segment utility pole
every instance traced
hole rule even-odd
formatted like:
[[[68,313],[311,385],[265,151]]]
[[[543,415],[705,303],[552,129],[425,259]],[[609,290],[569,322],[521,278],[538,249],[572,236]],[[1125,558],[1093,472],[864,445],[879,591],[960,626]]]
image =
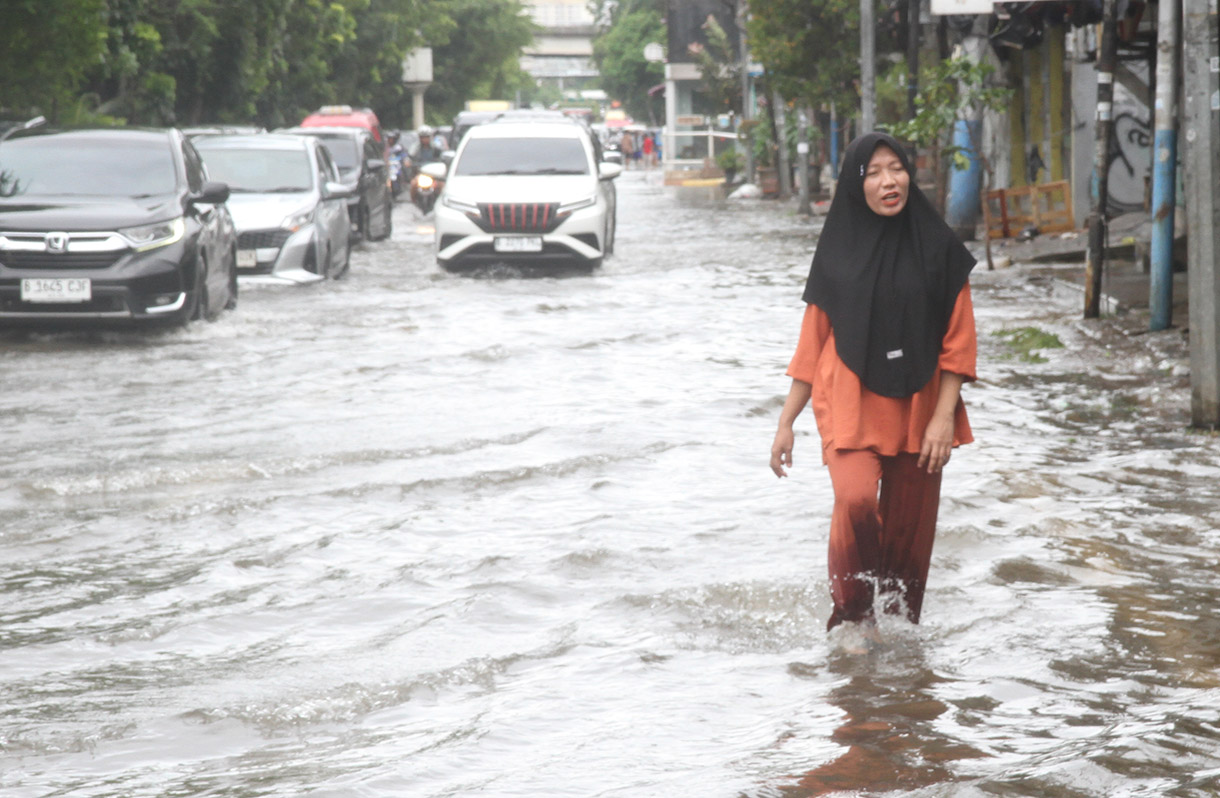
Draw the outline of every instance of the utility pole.
[[[1117,51],[1117,0],[1103,0],[1102,36],[1097,59],[1097,106],[1095,132],[1094,175],[1097,191],[1090,216],[1086,268],[1084,318],[1096,318],[1100,317],[1100,303],[1107,237],[1106,203],[1108,191],[1108,156],[1113,135],[1113,90]]]
[[[739,37],[740,64],[741,68],[742,113],[741,118],[744,123],[752,120],[751,86],[750,65],[748,41],[746,28],[748,19],[748,0],[737,0],[737,21]],[[753,148],[750,141],[742,141],[738,139],[745,151],[745,181],[753,184],[755,167]],[[747,130],[751,129],[747,124]]]
[[[1172,323],[1173,287],[1173,246],[1176,198],[1177,134],[1177,116],[1176,101],[1178,80],[1179,0],[1160,0],[1157,24],[1154,152],[1152,179],[1152,223],[1150,249],[1150,330],[1155,331],[1167,329]]]
[[[778,145],[777,158],[777,167],[779,182],[780,197],[786,199],[792,195],[791,173],[786,132],[786,104],[779,91],[775,90],[772,95],[774,114]]]
[[[808,216],[813,215],[810,202],[809,141],[809,115],[803,107],[799,112],[798,141],[797,147],[799,190],[798,214]]]
[[[1189,319],[1190,363],[1192,390],[1192,423],[1195,427],[1220,428],[1220,186],[1220,61],[1216,0],[1184,0],[1183,34],[1185,159],[1184,164],[1188,237]]]
[[[839,137],[837,108],[835,102],[831,100],[830,107],[830,119],[829,128],[830,132],[829,143],[829,154],[831,179],[836,180],[839,172]]]
[[[874,0],[860,0],[861,74],[861,135],[875,130],[875,44],[876,28]]]

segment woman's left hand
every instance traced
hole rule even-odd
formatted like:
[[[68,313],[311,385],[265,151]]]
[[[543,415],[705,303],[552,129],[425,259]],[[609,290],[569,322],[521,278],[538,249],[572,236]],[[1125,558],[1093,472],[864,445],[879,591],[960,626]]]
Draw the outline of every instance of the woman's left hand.
[[[946,371],[941,374],[937,403],[924,433],[917,467],[925,468],[929,474],[939,473],[950,458],[953,445],[956,411],[960,398],[960,390],[964,378],[958,374]]]
[[[950,458],[953,446],[954,420],[952,414],[946,417],[939,414],[935,414],[926,428],[921,446],[918,466],[926,469],[928,473],[933,474],[941,471]]]

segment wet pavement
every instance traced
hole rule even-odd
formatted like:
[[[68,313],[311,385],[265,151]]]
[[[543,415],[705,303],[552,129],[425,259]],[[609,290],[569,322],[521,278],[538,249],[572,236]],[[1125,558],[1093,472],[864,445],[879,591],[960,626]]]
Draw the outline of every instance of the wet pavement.
[[[0,333],[6,448],[1,456],[0,793],[6,796],[530,796],[789,798],[820,795],[967,796],[1211,796],[1220,792],[1220,591],[1216,578],[1220,442],[1189,429],[1189,373],[1183,332],[1146,333],[1132,314],[1082,322],[1078,297],[1048,266],[976,272],[972,280],[980,334],[980,380],[964,389],[977,441],[952,459],[921,626],[886,623],[880,648],[853,655],[849,631],[827,637],[825,534],[831,495],[811,416],[801,417],[792,478],[776,481],[766,464],[802,310],[799,297],[818,228],[776,202],[728,202],[660,185],[659,175],[629,172],[620,179],[618,253],[594,274],[524,275],[507,267],[459,277],[436,270],[427,220],[400,204],[391,241],[358,247],[349,278],[333,284],[245,290],[235,313],[177,332]]]

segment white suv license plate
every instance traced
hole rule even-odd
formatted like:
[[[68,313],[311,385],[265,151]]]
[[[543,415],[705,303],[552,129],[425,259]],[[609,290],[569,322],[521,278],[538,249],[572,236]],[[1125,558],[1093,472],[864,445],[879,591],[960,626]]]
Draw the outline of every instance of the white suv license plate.
[[[543,239],[539,236],[513,236],[509,237],[495,237],[493,245],[496,252],[529,253],[541,252],[543,248]]]
[[[32,303],[84,303],[92,299],[90,278],[26,278],[21,280],[21,301]]]

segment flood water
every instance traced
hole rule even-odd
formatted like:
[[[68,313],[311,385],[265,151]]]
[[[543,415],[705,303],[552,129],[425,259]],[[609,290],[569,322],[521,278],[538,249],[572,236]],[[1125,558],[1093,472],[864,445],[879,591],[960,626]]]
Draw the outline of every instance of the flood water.
[[[964,389],[977,439],[950,463],[922,625],[886,622],[882,648],[854,655],[844,635],[827,636],[826,540],[831,494],[811,415],[800,418],[792,478],[776,481],[767,464],[817,227],[774,202],[711,203],[630,171],[619,182],[619,254],[593,275],[444,274],[433,264],[427,220],[400,204],[391,241],[358,247],[349,279],[327,285],[244,290],[237,311],[180,332],[0,333],[4,445],[0,458],[0,795],[164,798],[168,796],[770,798],[828,795],[957,796],[1210,796],[1220,793],[1220,440],[1188,431],[1189,389],[1181,331],[1137,336],[1125,321],[1077,322],[1079,297],[1055,282],[1053,270],[976,272],[972,282],[980,332],[980,380]],[[1026,361],[996,332],[1030,326],[1058,335],[1066,346]]]

